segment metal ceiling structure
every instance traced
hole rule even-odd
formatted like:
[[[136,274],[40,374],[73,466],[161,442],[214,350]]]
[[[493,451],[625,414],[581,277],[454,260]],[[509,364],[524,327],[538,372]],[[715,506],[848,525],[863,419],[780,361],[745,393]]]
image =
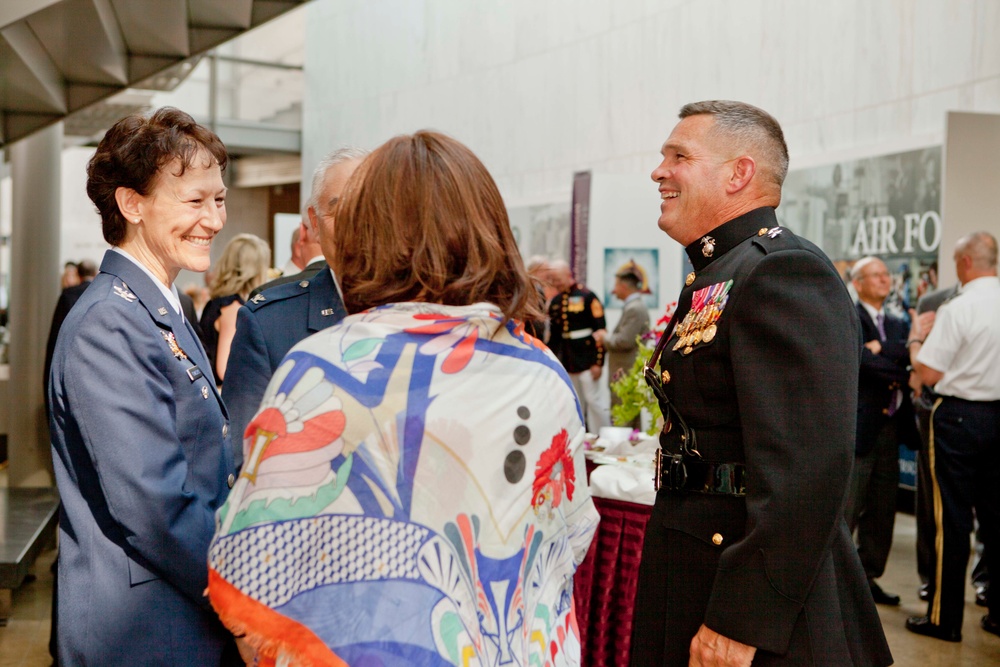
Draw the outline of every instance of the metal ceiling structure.
[[[200,54],[300,5],[308,0],[4,0],[0,5],[0,148],[58,121],[67,120],[67,131],[84,134],[109,113],[119,117],[133,109],[92,110],[95,104],[129,88],[169,90],[190,71]]]

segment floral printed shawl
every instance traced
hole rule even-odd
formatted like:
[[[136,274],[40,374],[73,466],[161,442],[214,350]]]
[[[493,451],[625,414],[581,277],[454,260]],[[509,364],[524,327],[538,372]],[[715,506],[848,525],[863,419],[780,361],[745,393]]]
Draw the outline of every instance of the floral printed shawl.
[[[220,512],[209,558],[209,596],[224,623],[259,649],[263,664],[324,665],[578,665],[580,647],[572,596],[572,578],[591,541],[598,519],[586,485],[580,409],[567,375],[552,354],[516,322],[506,322],[489,303],[463,307],[408,303],[369,309],[303,341],[288,354],[270,382],[259,411],[245,432],[245,467]]]

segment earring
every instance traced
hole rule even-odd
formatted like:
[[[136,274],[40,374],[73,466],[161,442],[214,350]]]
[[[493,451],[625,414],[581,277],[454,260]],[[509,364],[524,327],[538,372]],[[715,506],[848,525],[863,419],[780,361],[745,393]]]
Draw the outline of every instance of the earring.
[[[141,222],[141,218],[135,218],[134,221],[134,223],[139,224]]]

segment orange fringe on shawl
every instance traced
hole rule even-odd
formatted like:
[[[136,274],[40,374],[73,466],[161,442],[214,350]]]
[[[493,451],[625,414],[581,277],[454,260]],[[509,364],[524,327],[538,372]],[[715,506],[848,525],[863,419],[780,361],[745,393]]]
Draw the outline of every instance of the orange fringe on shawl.
[[[349,667],[347,663],[330,650],[311,630],[245,595],[224,579],[214,569],[208,568],[208,591],[211,603],[225,626],[238,635],[245,633],[244,639],[258,652],[263,660],[258,664],[262,667],[274,664],[279,650],[294,658],[294,664],[304,667]],[[260,632],[262,628],[267,628],[267,633]]]

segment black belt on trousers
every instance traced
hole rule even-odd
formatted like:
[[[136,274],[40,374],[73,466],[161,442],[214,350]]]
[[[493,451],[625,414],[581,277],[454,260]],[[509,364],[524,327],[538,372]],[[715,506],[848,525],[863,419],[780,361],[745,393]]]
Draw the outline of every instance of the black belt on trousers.
[[[746,468],[745,464],[710,462],[693,456],[681,454],[670,454],[658,448],[655,458],[655,468],[654,485],[657,490],[664,488],[677,491],[734,496],[746,496]]]

